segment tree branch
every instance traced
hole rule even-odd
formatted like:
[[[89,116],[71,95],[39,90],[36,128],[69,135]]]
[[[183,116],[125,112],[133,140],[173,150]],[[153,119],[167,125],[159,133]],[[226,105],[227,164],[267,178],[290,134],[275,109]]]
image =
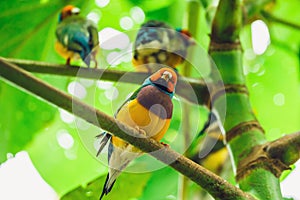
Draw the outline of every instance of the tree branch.
[[[250,171],[259,168],[264,168],[273,173],[276,177],[280,177],[280,176],[284,170],[290,169],[289,166],[299,160],[300,156],[300,132],[296,132],[298,133],[290,134],[286,135],[274,141],[270,142],[254,147],[251,153],[240,162],[238,167],[237,178],[238,180],[243,178],[243,177],[249,175]]]
[[[239,199],[247,199],[254,200],[253,197],[230,184],[218,176],[174,151],[169,148],[165,148],[163,145],[152,139],[141,137],[142,133],[135,129],[124,124],[123,123],[88,105],[55,88],[30,74],[30,73],[0,58],[0,75],[8,80],[34,94],[74,114],[90,123],[115,135],[153,156],[159,160],[169,165],[176,170],[186,176],[205,189],[216,199],[228,200]]]
[[[300,159],[300,132],[296,132],[298,133],[289,134],[282,137],[266,145],[264,149],[268,154],[270,158],[277,159],[281,161],[283,163],[287,165],[290,165],[294,163],[298,160]]]
[[[35,61],[14,59],[2,58],[4,60],[11,63],[15,64],[29,72],[38,73],[50,74],[64,76],[68,76],[84,78],[93,79],[100,80],[98,79],[104,80],[118,82],[116,81],[137,84],[141,84],[149,75],[148,73],[132,72],[121,71],[117,70],[103,69],[95,69],[85,68],[77,66],[70,66],[58,64],[53,64],[42,62]],[[205,105],[209,105],[210,98],[209,91],[212,86],[206,83],[202,80],[195,79],[183,77],[179,77],[176,89],[176,94],[177,94],[188,101],[195,104]]]

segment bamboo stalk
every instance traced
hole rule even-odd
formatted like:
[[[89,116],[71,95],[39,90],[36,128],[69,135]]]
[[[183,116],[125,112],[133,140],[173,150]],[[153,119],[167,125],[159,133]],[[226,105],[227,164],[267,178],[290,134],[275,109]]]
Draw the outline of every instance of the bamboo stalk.
[[[2,58],[4,60],[11,63],[15,64],[29,72],[47,74],[57,75],[62,76],[68,76],[82,78],[94,79],[99,80],[99,79],[104,80],[116,82],[116,81],[128,83],[139,84],[143,82],[145,78],[149,76],[149,73],[131,72],[121,71],[117,70],[105,69],[95,69],[85,68],[77,66],[71,66],[34,61],[14,59]],[[202,80],[194,79],[180,76],[178,81],[176,89],[176,94],[180,96],[186,100],[191,103],[203,105],[209,104],[210,98],[209,90],[213,87],[209,85]]]
[[[187,22],[187,29],[190,33],[195,40],[197,35],[198,22],[200,6],[198,1],[192,0],[188,0],[187,3],[186,18],[183,23]],[[191,125],[191,121],[190,112],[191,110],[189,105],[185,102],[183,102],[182,105],[182,112],[183,116],[185,116],[182,120],[182,133],[184,137],[183,143],[183,147],[184,149],[188,149],[191,143],[190,129]],[[188,199],[188,192],[189,180],[184,176],[179,176],[179,185],[178,196],[179,200],[184,200]],[[183,71],[182,74],[184,77],[188,77],[191,75],[192,65],[187,62],[186,61],[182,67]],[[193,48],[191,47],[188,52],[188,59],[186,60],[193,60],[194,55]],[[188,157],[189,152],[187,150],[184,155]]]
[[[213,24],[213,28],[211,37],[210,54],[214,61],[222,77],[224,84],[244,88],[243,90],[226,90],[226,93],[217,94],[214,98],[214,108],[218,111],[224,111],[223,102],[226,102],[226,115],[221,117],[226,133],[226,138],[227,148],[230,150],[234,168],[239,172],[243,163],[255,147],[267,142],[263,130],[252,111],[250,103],[247,89],[245,85],[245,77],[243,73],[242,52],[239,39],[239,35],[242,25],[242,5],[240,0],[220,0],[215,18]],[[259,164],[247,171],[246,176],[238,177],[237,181],[241,189],[252,194],[259,199],[269,200],[282,199],[279,181],[272,171],[260,165]]]

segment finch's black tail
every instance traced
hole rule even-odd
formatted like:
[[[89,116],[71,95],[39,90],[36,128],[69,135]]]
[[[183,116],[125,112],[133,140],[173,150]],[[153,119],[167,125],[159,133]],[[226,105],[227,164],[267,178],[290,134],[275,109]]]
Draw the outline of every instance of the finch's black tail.
[[[111,136],[111,135],[106,132],[104,132],[96,136],[98,138],[102,138],[102,140],[100,142],[100,146],[96,155],[97,156],[98,156],[106,145],[109,140],[110,140]]]
[[[108,194],[111,190],[115,182],[115,181],[112,183],[110,187],[108,187],[109,174],[107,174],[106,180],[104,186],[99,200],[102,200],[103,196]]]
[[[199,135],[203,135],[211,124],[216,123],[217,119],[216,114],[215,116],[214,112],[211,111],[208,116],[207,120],[204,125],[202,129],[200,130],[198,135],[201,136]]]

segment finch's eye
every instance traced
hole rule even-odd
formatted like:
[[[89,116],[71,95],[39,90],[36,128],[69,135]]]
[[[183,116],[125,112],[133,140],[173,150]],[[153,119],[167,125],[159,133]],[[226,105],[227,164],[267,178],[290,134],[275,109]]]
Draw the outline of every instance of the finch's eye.
[[[172,74],[170,72],[166,71],[164,71],[162,75],[163,76],[167,76],[170,80],[172,78]]]

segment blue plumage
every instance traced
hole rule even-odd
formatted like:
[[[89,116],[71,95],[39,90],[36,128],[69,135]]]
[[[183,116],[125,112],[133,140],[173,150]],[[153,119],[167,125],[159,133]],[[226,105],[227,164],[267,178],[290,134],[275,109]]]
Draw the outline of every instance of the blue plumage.
[[[70,59],[77,59],[81,58],[87,65],[89,68],[91,60],[95,61],[97,68],[97,63],[95,59],[95,55],[97,51],[99,43],[97,27],[93,22],[89,20],[79,16],[79,9],[75,7],[71,6],[66,6],[63,10],[59,17],[59,23],[56,30],[56,36],[57,40],[56,47],[57,52],[65,58],[67,59],[67,64],[70,64]]]

